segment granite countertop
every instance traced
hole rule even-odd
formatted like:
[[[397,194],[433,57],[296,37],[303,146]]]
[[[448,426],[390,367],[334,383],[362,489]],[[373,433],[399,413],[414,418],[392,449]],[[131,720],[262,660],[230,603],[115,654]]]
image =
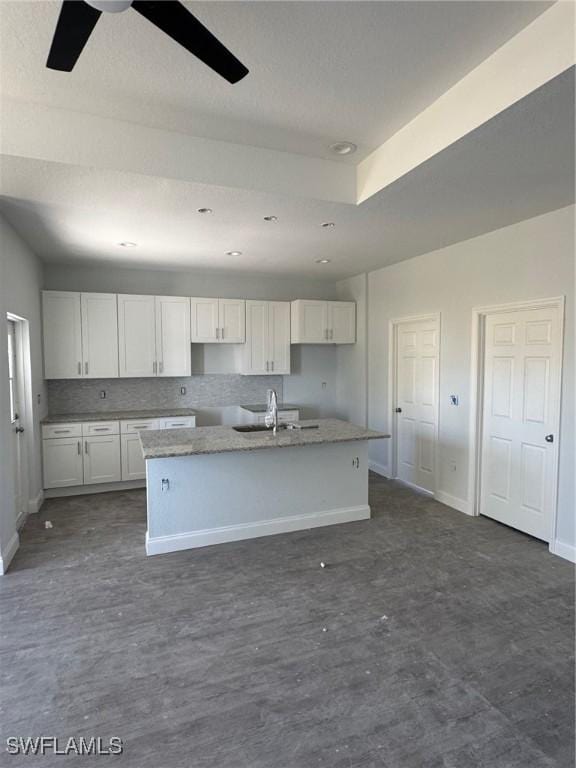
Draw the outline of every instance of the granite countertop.
[[[240,451],[250,451],[269,448],[281,448],[353,441],[360,441],[387,438],[389,435],[362,428],[345,421],[334,419],[301,420],[300,424],[319,424],[319,429],[297,430],[281,430],[275,435],[270,432],[239,433],[227,426],[205,427],[175,430],[153,430],[139,433],[145,459],[166,458]]]
[[[133,419],[148,419],[168,417],[182,417],[193,416],[197,413],[195,410],[186,408],[173,408],[169,409],[159,409],[137,410],[87,412],[70,414],[52,414],[48,415],[41,420],[41,424],[46,424],[99,421],[111,421]]]
[[[245,410],[255,413],[265,413],[267,409],[267,405],[265,404],[242,404],[240,407]],[[285,403],[278,403],[278,411],[295,410],[301,410],[301,406],[293,404]]]

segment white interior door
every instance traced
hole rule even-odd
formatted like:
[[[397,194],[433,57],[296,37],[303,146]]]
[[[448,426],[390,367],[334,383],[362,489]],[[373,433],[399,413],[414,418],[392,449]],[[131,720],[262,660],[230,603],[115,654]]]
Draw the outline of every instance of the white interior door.
[[[118,295],[119,354],[119,367],[120,377],[148,377],[155,376],[157,372],[156,343],[155,336],[155,297],[144,295]]]
[[[431,319],[400,323],[396,326],[395,407],[396,453],[395,457],[396,477],[401,481],[430,492],[435,492],[436,458],[436,447],[438,427],[439,341],[439,319]]]
[[[561,365],[561,330],[557,307],[487,315],[485,326],[484,383],[480,496],[480,513],[546,541],[550,541],[552,532],[554,488],[556,475]]]
[[[280,374],[290,374],[290,354],[291,348],[290,343],[291,339],[290,332],[290,304],[287,302],[269,302],[269,351],[271,373]]]
[[[219,333],[219,319],[218,315],[219,305],[219,300],[216,298],[195,297],[191,299],[191,341],[194,343],[214,343],[218,341]]]
[[[119,376],[118,351],[118,332],[117,299],[116,294],[82,293],[81,300],[82,341],[83,365],[83,376],[89,378],[114,378]]]
[[[156,347],[158,359],[158,376],[189,376],[191,372],[190,310],[190,299],[185,297],[157,297],[155,298],[156,310]]]
[[[226,343],[245,343],[245,300],[229,299],[219,299],[219,315],[220,341]]]

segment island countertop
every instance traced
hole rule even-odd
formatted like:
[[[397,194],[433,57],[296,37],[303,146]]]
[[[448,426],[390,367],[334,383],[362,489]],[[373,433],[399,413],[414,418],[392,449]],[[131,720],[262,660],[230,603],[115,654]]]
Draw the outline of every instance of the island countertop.
[[[318,425],[317,429],[280,430],[276,435],[270,432],[241,433],[228,426],[203,427],[186,429],[152,430],[139,433],[145,460],[242,451],[250,451],[273,448],[283,448],[312,445],[381,439],[391,436],[357,426],[345,421],[336,419],[317,419],[298,422],[303,425]]]

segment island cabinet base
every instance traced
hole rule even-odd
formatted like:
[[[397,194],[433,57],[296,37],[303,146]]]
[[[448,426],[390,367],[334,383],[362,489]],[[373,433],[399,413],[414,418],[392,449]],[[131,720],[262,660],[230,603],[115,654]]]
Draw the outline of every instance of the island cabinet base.
[[[371,517],[368,502],[368,458],[366,441],[350,442],[154,459],[147,461],[147,490],[148,528],[146,536],[146,553],[151,555],[365,519]]]

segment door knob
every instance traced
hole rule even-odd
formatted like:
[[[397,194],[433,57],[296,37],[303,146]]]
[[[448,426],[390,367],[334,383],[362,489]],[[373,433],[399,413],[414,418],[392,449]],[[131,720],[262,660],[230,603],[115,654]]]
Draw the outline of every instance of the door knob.
[[[394,409],[396,413],[400,413],[402,412],[402,408],[398,407]]]
[[[23,427],[19,426],[15,428],[15,432],[18,433],[23,433],[25,431]]]
[[[554,439],[553,433],[545,436],[545,441],[549,443],[553,443]]]

